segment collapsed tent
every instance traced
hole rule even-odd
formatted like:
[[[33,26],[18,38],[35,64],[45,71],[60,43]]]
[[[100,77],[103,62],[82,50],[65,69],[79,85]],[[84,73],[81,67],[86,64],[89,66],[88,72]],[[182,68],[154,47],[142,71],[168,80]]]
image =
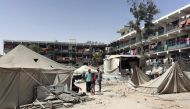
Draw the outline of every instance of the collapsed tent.
[[[43,85],[62,84],[66,86],[69,90],[71,81],[71,79],[70,78],[74,69],[73,67],[65,66],[47,58],[37,53],[36,53],[22,45],[18,45],[15,49],[12,50],[8,53],[0,58],[0,99],[0,108],[11,108],[22,105],[28,103],[32,103],[35,98],[35,87],[40,86],[38,85]]]
[[[141,86],[140,90],[143,91],[143,90],[148,93],[158,93],[162,94],[177,93],[190,91],[190,79],[186,76],[181,68],[180,64],[179,66],[179,61],[177,62],[170,67],[164,74],[157,78],[144,84],[140,85]]]
[[[134,85],[138,86],[147,82],[150,80],[148,76],[139,68],[136,66],[133,68],[133,73],[131,78],[131,82],[132,81]]]

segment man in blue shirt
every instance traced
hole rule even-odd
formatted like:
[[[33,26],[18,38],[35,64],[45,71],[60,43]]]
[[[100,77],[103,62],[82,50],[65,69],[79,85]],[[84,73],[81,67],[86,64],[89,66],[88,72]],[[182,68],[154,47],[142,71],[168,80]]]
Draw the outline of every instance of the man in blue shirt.
[[[91,81],[92,79],[91,70],[90,68],[86,74],[85,73],[86,86],[86,92],[90,92],[91,90]]]

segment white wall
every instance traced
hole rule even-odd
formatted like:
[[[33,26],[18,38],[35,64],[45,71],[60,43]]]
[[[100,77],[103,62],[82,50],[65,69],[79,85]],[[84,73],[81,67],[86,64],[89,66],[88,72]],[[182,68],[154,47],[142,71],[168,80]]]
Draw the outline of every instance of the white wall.
[[[3,40],[0,40],[0,54],[3,55]]]

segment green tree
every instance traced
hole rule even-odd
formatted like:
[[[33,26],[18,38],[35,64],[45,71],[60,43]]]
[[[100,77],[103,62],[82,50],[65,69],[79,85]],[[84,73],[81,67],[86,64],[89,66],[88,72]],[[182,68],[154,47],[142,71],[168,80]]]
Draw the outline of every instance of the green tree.
[[[103,59],[102,58],[102,53],[100,52],[94,52],[92,56],[93,56],[92,59],[96,66],[97,66],[99,65],[99,61],[100,63]]]
[[[140,43],[140,52],[141,54],[140,67],[145,67],[145,57],[146,57],[144,53],[144,48],[146,41],[150,34],[152,34],[154,30],[153,31],[154,24],[152,23],[154,19],[154,17],[158,12],[159,14],[159,10],[155,4],[153,0],[127,0],[127,1],[130,6],[130,11],[132,14],[134,18],[134,20],[129,21],[128,25],[136,31],[137,37],[136,35],[137,41],[141,42]],[[144,24],[144,32],[142,32],[141,28]]]

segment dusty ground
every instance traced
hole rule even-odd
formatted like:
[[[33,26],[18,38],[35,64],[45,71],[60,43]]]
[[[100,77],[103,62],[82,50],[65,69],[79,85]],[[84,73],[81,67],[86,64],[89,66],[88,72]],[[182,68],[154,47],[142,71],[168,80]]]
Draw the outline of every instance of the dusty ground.
[[[88,93],[88,94],[90,97],[95,98],[95,100],[87,102],[74,105],[71,109],[118,109],[116,108],[121,109],[189,109],[190,107],[190,93],[171,94],[163,95],[154,95],[141,93],[134,90],[128,87],[127,83],[114,83],[110,84],[106,83],[103,85],[103,89],[102,93],[100,93],[96,92],[96,95],[92,95]],[[85,92],[85,84],[83,83],[79,83],[81,84],[76,84],[81,87],[83,92]],[[98,86],[96,86],[96,89],[98,89]]]

